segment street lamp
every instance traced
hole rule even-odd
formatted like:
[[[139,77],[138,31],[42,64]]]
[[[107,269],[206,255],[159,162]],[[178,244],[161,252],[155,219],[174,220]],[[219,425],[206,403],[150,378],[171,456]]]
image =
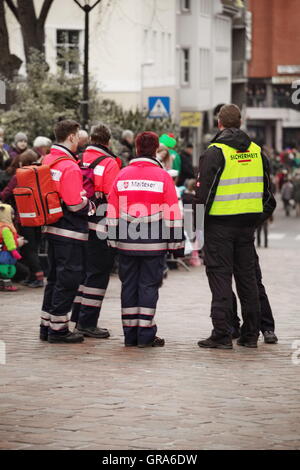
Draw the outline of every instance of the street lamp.
[[[141,111],[143,111],[143,98],[144,80],[144,67],[149,66],[150,66],[154,65],[154,61],[151,59],[143,63],[141,63]]]
[[[80,0],[74,0],[77,5],[85,12],[85,30],[84,53],[84,68],[83,91],[82,110],[82,114],[83,128],[87,129],[88,125],[89,111],[89,50],[89,14],[102,0],[98,0],[92,5],[90,5],[90,0],[84,0],[84,5],[81,5]]]

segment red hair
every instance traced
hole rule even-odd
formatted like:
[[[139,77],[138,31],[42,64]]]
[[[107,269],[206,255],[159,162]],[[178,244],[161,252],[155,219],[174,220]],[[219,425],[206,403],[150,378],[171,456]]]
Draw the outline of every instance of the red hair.
[[[157,134],[153,132],[144,132],[139,134],[136,138],[135,142],[137,154],[137,156],[149,156],[154,157],[156,156],[156,152],[159,146],[159,139]]]

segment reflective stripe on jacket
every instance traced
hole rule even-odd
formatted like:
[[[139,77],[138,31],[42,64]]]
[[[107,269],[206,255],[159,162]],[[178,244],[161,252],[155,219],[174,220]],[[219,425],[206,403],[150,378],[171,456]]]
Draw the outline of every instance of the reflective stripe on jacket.
[[[43,227],[43,231],[51,239],[64,242],[67,241],[74,243],[80,243],[88,240],[88,213],[90,209],[89,200],[81,195],[83,187],[82,175],[75,156],[72,152],[62,145],[56,144],[51,147],[50,154],[44,157],[43,164],[50,164],[59,158],[65,158],[55,163],[51,168],[51,173],[53,181],[55,182],[57,191],[62,201],[63,217],[54,224]]]

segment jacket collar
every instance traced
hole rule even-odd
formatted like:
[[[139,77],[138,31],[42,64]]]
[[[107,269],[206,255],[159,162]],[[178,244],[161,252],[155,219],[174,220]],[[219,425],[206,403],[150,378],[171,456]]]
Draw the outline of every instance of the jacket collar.
[[[98,144],[89,144],[86,149],[86,151],[88,150],[92,150],[100,152],[105,155],[110,156],[114,158],[118,158],[117,157],[108,147]]]
[[[53,144],[51,148],[51,152],[53,150],[57,150],[63,153],[67,156],[74,159],[76,161],[78,160],[76,155],[66,147],[60,144]]]
[[[89,145],[88,145],[85,151],[91,150],[95,152],[95,151],[101,153],[99,154],[105,155],[109,157],[114,158],[117,162],[120,169],[122,166],[122,160],[117,156],[107,147],[102,145],[96,144],[91,144]]]
[[[157,166],[158,166],[163,169],[163,167],[159,161],[155,158],[150,156],[139,156],[135,158],[131,160],[130,159],[129,165],[136,163],[143,162],[154,164]]]

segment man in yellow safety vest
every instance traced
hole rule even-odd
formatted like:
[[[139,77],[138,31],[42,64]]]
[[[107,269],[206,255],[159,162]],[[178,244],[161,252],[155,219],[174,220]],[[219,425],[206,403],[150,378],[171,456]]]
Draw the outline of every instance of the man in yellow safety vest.
[[[226,349],[232,349],[232,280],[234,276],[242,309],[243,323],[238,344],[247,347],[256,348],[260,327],[260,307],[255,268],[256,259],[254,244],[254,236],[257,225],[270,216],[276,207],[276,203],[271,191],[268,162],[258,145],[251,141],[248,135],[240,129],[241,123],[241,113],[236,105],[231,104],[221,107],[218,119],[219,132],[213,140],[207,151],[200,158],[195,203],[205,205],[205,235],[204,252],[207,276],[212,294],[211,315],[213,326],[212,334],[208,339],[198,342],[199,347]]]

